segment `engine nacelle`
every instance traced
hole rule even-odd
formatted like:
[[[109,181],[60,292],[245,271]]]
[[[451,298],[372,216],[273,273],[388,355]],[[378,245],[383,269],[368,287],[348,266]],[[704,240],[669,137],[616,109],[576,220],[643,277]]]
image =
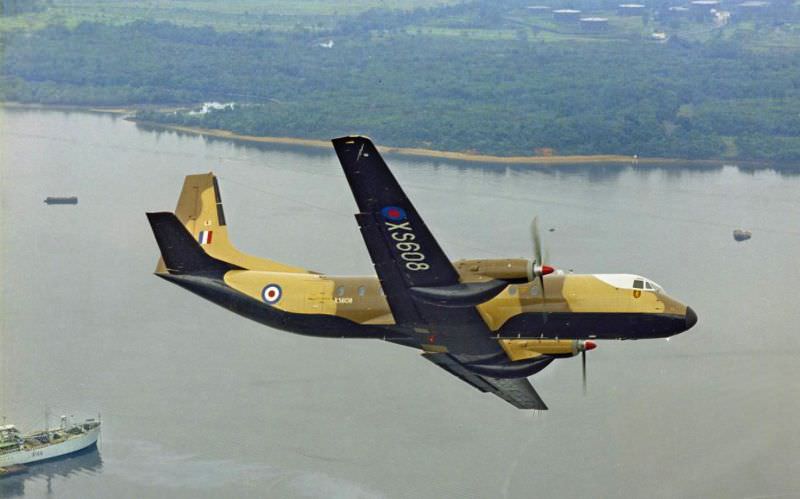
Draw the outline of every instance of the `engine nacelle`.
[[[556,358],[548,356],[540,356],[540,357],[517,362],[506,361],[499,363],[472,363],[464,364],[464,367],[477,374],[497,378],[506,378],[511,379],[528,377],[540,371],[549,365]]]
[[[522,258],[517,258],[513,259],[480,259],[460,260],[453,263],[455,268],[462,278],[462,282],[479,281],[493,279],[501,280],[511,283],[523,283],[531,280],[533,264],[530,260]]]
[[[542,275],[546,275],[555,271],[552,267],[540,264],[531,259],[519,258],[511,258],[507,259],[480,259],[460,260],[452,263],[462,278],[462,282],[472,282],[496,279],[515,284],[530,282]]]
[[[521,361],[542,356],[561,357],[571,357],[576,355],[583,351],[587,351],[596,348],[596,343],[589,340],[568,340],[546,339],[500,339],[500,344],[508,356],[513,361]]]

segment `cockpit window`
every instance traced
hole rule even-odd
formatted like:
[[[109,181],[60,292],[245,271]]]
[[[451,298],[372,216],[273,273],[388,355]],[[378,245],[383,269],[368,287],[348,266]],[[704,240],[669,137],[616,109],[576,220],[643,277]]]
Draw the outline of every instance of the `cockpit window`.
[[[645,289],[649,290],[653,290],[654,289],[650,282],[649,281],[645,281]]]
[[[644,289],[644,281],[641,279],[635,279],[633,283],[633,288],[636,289]]]

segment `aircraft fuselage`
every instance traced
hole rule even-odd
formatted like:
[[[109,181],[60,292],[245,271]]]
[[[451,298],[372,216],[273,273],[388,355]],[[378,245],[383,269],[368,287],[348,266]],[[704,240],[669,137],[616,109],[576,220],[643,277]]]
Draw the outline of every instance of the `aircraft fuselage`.
[[[544,299],[537,281],[509,285],[495,297],[476,307],[494,337],[510,339],[607,339],[627,340],[668,337],[685,331],[697,321],[693,311],[659,289],[639,289],[619,287],[624,282],[642,278],[620,274],[611,279],[589,274],[567,274],[557,273],[544,277],[545,288]],[[207,299],[241,315],[275,328],[306,335],[325,337],[386,339],[414,346],[427,343],[427,338],[419,339],[412,326],[396,324],[378,279],[374,277],[327,276],[319,274],[237,270],[231,270],[215,276],[185,276],[170,274],[158,274]]]

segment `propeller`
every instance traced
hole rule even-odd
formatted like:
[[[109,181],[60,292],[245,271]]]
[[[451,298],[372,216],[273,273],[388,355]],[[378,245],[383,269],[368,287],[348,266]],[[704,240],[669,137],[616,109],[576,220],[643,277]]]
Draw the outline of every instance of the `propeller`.
[[[531,266],[530,276],[531,280],[538,278],[542,294],[543,306],[543,311],[545,322],[547,317],[545,307],[546,299],[544,283],[543,277],[548,274],[554,272],[554,268],[543,263],[545,259],[543,255],[541,239],[538,222],[538,216],[534,216],[530,228],[534,254],[534,260]]]
[[[544,263],[545,261],[549,261],[549,255],[544,254],[542,250],[542,243],[539,229],[538,216],[534,216],[530,226],[531,237],[533,246],[534,256],[530,273],[531,280],[538,279],[542,294],[542,312],[545,324],[547,322],[546,299],[544,281],[544,276],[554,272],[554,268]],[[596,348],[597,344],[590,340],[584,340],[579,342],[579,349],[581,353],[582,379],[583,393],[587,394],[587,379],[586,352]],[[550,229],[551,233],[554,230]]]
[[[586,359],[586,350],[584,349],[581,354],[582,370],[582,380],[583,394],[586,395],[587,391],[587,382]]]

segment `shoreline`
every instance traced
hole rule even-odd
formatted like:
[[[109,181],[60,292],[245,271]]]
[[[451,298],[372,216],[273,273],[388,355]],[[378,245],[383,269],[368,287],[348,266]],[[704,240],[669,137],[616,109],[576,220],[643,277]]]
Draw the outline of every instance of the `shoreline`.
[[[375,144],[382,153],[406,156],[466,162],[514,165],[534,165],[545,166],[550,165],[611,163],[625,165],[682,165],[705,166],[741,165],[758,168],[775,168],[766,162],[732,159],[694,159],[635,157],[623,155],[565,155],[543,156],[500,156],[428,149],[424,148],[385,146]],[[121,116],[134,123],[154,128],[235,141],[330,149],[331,145],[329,140],[267,136],[256,136],[240,134],[226,130],[168,124],[137,119],[132,116],[139,108],[68,105],[49,105],[12,102],[0,102],[0,106],[15,109],[57,110],[109,114]]]
[[[129,108],[113,106],[106,107],[102,106],[64,105],[56,104],[43,104],[0,101],[0,107],[15,109],[46,110],[83,112],[118,115],[126,115],[137,112],[135,108]]]
[[[421,148],[387,146],[375,144],[381,153],[422,158],[440,159],[456,161],[517,165],[552,165],[608,163],[632,165],[664,165],[668,164],[718,166],[731,163],[731,160],[693,160],[662,158],[637,158],[621,155],[574,155],[552,156],[498,156],[434,150]],[[244,135],[225,130],[168,124],[136,119],[129,116],[126,120],[149,127],[203,136],[237,141],[330,149],[332,144],[327,140],[284,137]]]

